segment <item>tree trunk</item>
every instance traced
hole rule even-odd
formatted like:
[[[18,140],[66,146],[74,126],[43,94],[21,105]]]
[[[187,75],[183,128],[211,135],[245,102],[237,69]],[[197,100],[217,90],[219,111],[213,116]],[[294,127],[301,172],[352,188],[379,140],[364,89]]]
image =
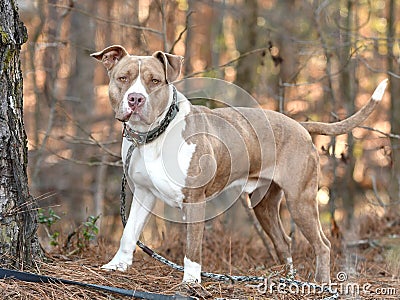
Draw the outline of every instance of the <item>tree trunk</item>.
[[[345,100],[347,115],[352,115],[355,111],[354,98],[355,100],[357,81],[356,68],[354,60],[348,61],[351,51],[356,48],[355,42],[357,41],[357,31],[352,29],[357,26],[357,22],[355,21],[357,12],[354,1],[350,0],[346,0],[348,14],[343,23],[341,29],[341,40],[342,40],[338,55],[340,59],[340,64],[345,65],[339,79],[341,87],[340,92],[341,93],[340,97]],[[354,148],[354,140],[352,132],[349,131],[347,141],[347,157],[345,158],[346,164],[346,171],[343,177],[339,180],[338,185],[343,198],[343,206],[347,215],[346,223],[347,227],[351,226],[354,213],[355,204],[354,200],[356,193],[357,186],[353,178],[355,163],[355,158],[353,154]]]
[[[396,40],[396,31],[395,27],[396,17],[396,1],[394,0],[389,1],[388,14],[388,27],[387,31],[388,53],[388,69],[396,75],[400,71],[397,61],[396,63],[397,58],[394,51]],[[400,141],[396,139],[392,139],[391,143],[392,149],[392,180],[389,191],[392,203],[400,200]],[[397,98],[400,91],[400,82],[398,78],[391,76],[389,85],[391,101],[390,116],[391,128],[391,132],[398,134],[400,133],[400,121],[399,117],[400,113],[400,104]]]
[[[37,216],[34,198],[30,196],[28,188],[27,168],[27,140],[23,120],[23,82],[19,56],[21,45],[26,42],[27,36],[26,28],[19,19],[16,2],[11,0],[2,0],[0,4],[0,113],[0,159],[1,163],[0,190],[0,264],[4,266],[12,266],[18,268],[29,267],[33,261],[41,258],[42,252],[36,235],[37,225]]]
[[[93,86],[94,74],[94,65],[87,53],[88,49],[94,49],[95,45],[93,37],[95,34],[94,20],[88,19],[85,15],[77,13],[72,13],[70,18],[71,26],[69,35],[71,43],[70,60],[70,64],[71,72],[68,80],[67,99],[70,99],[70,106],[73,119],[80,125],[75,127],[75,131],[74,136],[79,139],[83,139],[87,138],[87,132],[91,132],[91,126],[93,125],[94,109],[95,105],[94,100],[94,90]],[[73,195],[72,205],[78,205],[80,203],[87,207],[90,214],[93,214],[93,195],[91,185],[94,179],[92,176],[81,176],[81,174],[90,174],[91,172],[88,166],[77,166],[70,164],[66,168],[70,178],[68,182],[68,187],[72,192],[84,179],[84,186],[91,187],[83,190],[77,188]],[[75,144],[70,147],[73,153],[71,158],[79,160],[82,157],[86,156],[89,148],[79,144]],[[79,5],[76,3],[74,8],[79,8],[89,11],[96,12],[96,6],[94,1],[82,1]],[[84,220],[87,216],[87,212],[83,209],[75,212],[75,220]],[[83,32],[80,28],[86,28]],[[86,133],[80,129],[84,128]]]
[[[236,24],[236,33],[237,49],[241,54],[253,50],[257,47],[257,31],[253,21],[257,20],[258,12],[258,5],[257,0],[249,0],[244,3],[241,11],[241,15]],[[257,60],[252,56],[248,56],[238,61],[237,70],[236,84],[248,92],[252,94],[254,86],[256,72]]]

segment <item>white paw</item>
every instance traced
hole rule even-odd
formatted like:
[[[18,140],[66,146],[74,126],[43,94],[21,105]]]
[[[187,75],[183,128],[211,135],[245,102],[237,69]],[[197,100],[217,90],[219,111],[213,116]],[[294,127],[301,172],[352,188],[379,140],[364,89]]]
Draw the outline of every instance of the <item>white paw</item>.
[[[101,269],[110,271],[112,270],[116,270],[120,271],[125,272],[128,268],[132,263],[132,261],[133,255],[130,255],[119,252],[117,252],[117,253],[112,260],[108,263],[102,266]]]
[[[109,262],[101,267],[101,269],[109,271],[115,270],[122,271],[122,272],[126,271],[129,265],[125,263],[122,262],[116,263]]]
[[[192,261],[185,256],[184,261],[184,270],[183,283],[192,283],[194,282],[201,283],[201,265],[197,263]]]

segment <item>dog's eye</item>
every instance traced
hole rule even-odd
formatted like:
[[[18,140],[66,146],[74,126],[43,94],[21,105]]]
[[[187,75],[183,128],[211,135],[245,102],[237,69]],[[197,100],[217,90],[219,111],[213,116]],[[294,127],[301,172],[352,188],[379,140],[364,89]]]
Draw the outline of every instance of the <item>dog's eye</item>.
[[[153,78],[152,81],[153,84],[157,84],[160,83],[160,80]]]
[[[127,77],[125,76],[120,76],[122,77],[118,77],[118,80],[121,82],[127,82]]]

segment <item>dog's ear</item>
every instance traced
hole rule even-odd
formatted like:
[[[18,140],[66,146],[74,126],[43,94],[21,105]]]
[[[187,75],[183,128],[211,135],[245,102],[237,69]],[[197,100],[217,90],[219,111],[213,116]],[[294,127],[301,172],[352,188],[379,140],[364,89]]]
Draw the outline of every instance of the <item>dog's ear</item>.
[[[166,77],[167,82],[172,82],[176,80],[179,76],[180,75],[183,63],[183,57],[181,56],[171,54],[162,52],[163,51],[158,51],[153,54],[153,56],[162,62],[164,66]]]
[[[107,70],[108,71],[110,71],[124,56],[128,55],[128,53],[125,48],[119,45],[112,45],[99,52],[93,53],[89,55],[91,56],[100,61],[101,61]]]

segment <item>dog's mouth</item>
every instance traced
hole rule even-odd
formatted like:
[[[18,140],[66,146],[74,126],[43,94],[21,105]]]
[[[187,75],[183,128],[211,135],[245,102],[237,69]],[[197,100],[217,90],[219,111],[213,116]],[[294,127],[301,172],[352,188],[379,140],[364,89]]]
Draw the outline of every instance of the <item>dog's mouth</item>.
[[[130,118],[134,112],[131,108],[129,108],[125,111],[127,112],[120,112],[116,114],[115,118],[120,121],[123,122],[127,122]]]
[[[115,118],[121,122],[127,122],[129,121],[134,122],[138,122],[148,125],[148,121],[144,113],[142,107],[134,109],[130,108],[127,108],[127,110],[123,112],[120,112],[116,114]]]
[[[130,117],[130,120],[135,121],[135,122],[143,120],[143,116],[140,110],[139,109],[135,109],[137,110],[134,110]]]

